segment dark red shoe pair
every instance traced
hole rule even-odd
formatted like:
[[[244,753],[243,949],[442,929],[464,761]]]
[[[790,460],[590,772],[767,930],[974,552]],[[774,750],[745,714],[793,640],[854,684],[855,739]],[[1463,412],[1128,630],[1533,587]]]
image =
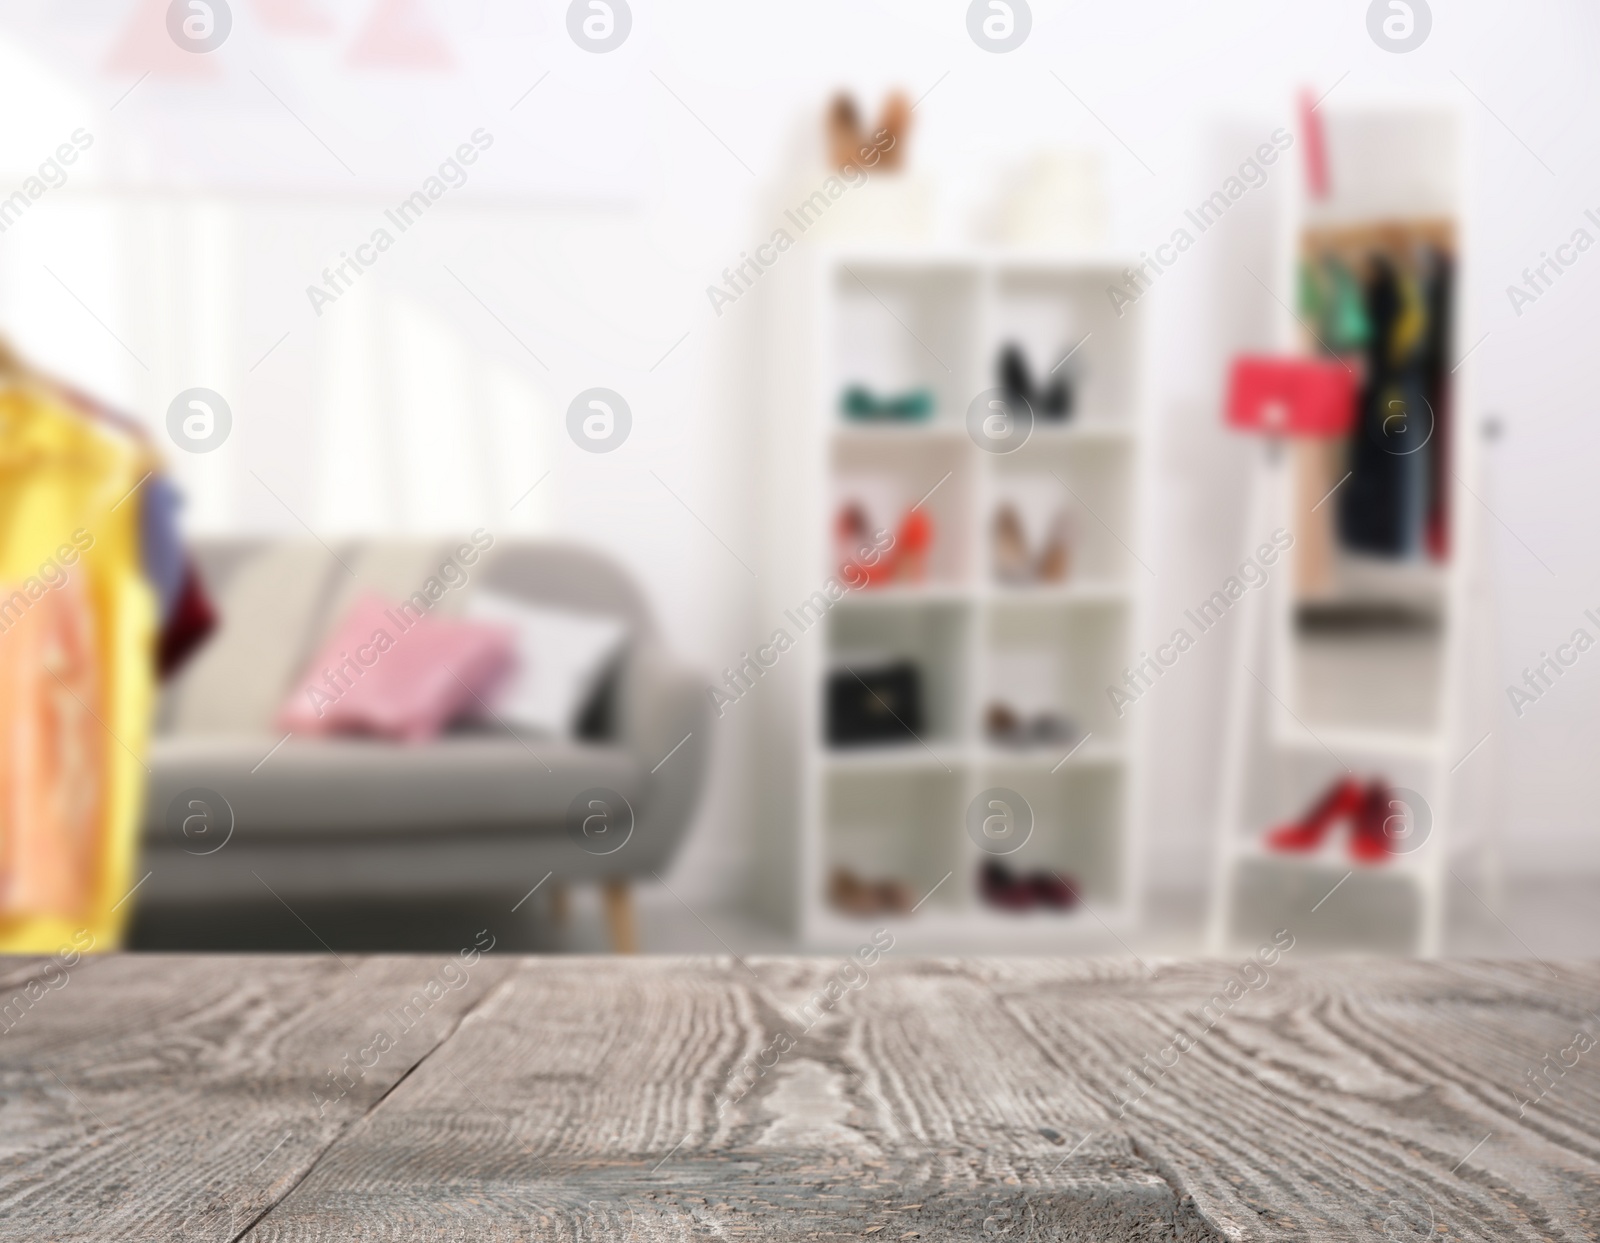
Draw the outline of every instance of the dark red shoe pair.
[[[1390,786],[1380,778],[1364,786],[1353,777],[1348,776],[1336,781],[1300,819],[1277,827],[1267,835],[1267,845],[1274,850],[1290,852],[1308,852],[1316,850],[1331,831],[1346,822],[1350,829],[1348,848],[1351,858],[1361,862],[1381,862],[1392,852],[1387,826],[1393,801]]]
[[[983,897],[989,904],[1007,910],[1020,911],[1042,906],[1060,910],[1071,909],[1077,902],[1076,885],[1051,871],[1037,871],[1025,876],[1015,873],[1003,863],[992,861],[983,866],[980,877],[980,886]]]

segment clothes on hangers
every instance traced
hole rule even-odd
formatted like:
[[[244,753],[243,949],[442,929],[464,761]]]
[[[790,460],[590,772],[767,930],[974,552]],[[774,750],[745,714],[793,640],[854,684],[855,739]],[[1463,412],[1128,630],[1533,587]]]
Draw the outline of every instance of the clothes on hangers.
[[[188,661],[214,630],[218,621],[216,610],[205,591],[197,571],[191,561],[186,563],[186,572],[176,605],[163,626],[158,640],[157,663],[158,676],[163,683]]]
[[[1430,330],[1424,346],[1422,368],[1425,386],[1435,414],[1435,426],[1429,461],[1429,496],[1425,534],[1425,542],[1429,555],[1439,561],[1448,557],[1450,548],[1450,525],[1448,477],[1454,434],[1454,396],[1448,369],[1453,352],[1451,329],[1455,277],[1453,257],[1436,248],[1433,253],[1435,271],[1428,293]]]
[[[161,627],[155,657],[160,680],[167,681],[188,661],[214,630],[218,620],[195,561],[183,545],[178,520],[183,498],[158,466],[138,485],[142,565],[158,594]],[[129,437],[155,455],[145,429],[137,420],[73,385],[37,373],[0,340],[0,372],[13,371],[54,392],[73,409]]]
[[[1428,236],[1407,243],[1404,225],[1375,231],[1362,247],[1332,246],[1308,254],[1301,266],[1301,306],[1323,351],[1343,357],[1362,377],[1355,430],[1326,485],[1331,488],[1349,473],[1338,494],[1336,524],[1338,542],[1349,550],[1388,558],[1443,557],[1448,549],[1447,472],[1450,406],[1448,359],[1453,265],[1448,253]]]
[[[139,507],[119,503],[157,464],[145,442],[86,418],[60,395],[19,369],[9,369],[0,391],[0,953],[53,953],[65,944],[114,948],[130,909],[122,901],[132,887],[145,772],[142,761],[153,705],[156,596],[141,567]]]
[[[157,594],[163,623],[172,616],[184,587],[187,568],[187,556],[179,534],[177,516],[183,499],[165,475],[154,475],[141,488],[141,563]]]
[[[93,647],[92,612],[80,581],[71,577],[18,615],[6,632],[4,650],[0,652],[0,702],[5,708],[0,750],[0,913],[78,912],[84,908],[95,863],[96,828],[105,811],[104,734],[92,717],[101,698],[101,670]]]
[[[1409,471],[1397,448],[1389,445],[1386,422],[1396,410],[1389,404],[1403,402],[1391,348],[1401,313],[1402,295],[1398,275],[1385,257],[1375,255],[1364,296],[1372,332],[1365,347],[1365,380],[1359,400],[1356,430],[1349,443],[1347,463],[1352,475],[1338,495],[1338,530],[1342,544],[1351,550],[1396,557],[1405,552],[1405,492]],[[1402,415],[1392,426],[1399,426],[1406,421]]]
[[[141,564],[158,597],[161,629],[157,641],[156,663],[159,679],[165,682],[183,666],[215,629],[217,616],[195,562],[181,540],[177,517],[183,499],[165,475],[154,475],[139,488],[141,502]]]

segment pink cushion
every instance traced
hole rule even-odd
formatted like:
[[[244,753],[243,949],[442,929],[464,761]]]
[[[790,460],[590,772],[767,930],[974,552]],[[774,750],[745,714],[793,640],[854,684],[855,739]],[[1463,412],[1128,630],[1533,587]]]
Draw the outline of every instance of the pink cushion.
[[[300,734],[359,733],[418,742],[434,738],[456,717],[485,697],[514,661],[514,633],[509,627],[416,614],[368,593],[356,600],[300,679],[278,714],[277,727]]]

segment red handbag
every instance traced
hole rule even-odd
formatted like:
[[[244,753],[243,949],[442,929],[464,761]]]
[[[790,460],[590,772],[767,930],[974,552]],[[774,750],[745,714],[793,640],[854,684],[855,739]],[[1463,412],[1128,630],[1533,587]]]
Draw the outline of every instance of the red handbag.
[[[1229,378],[1226,423],[1236,430],[1282,436],[1315,437],[1337,437],[1347,435],[1354,426],[1356,413],[1356,379],[1350,368],[1341,361],[1274,356],[1241,356],[1233,362]]]

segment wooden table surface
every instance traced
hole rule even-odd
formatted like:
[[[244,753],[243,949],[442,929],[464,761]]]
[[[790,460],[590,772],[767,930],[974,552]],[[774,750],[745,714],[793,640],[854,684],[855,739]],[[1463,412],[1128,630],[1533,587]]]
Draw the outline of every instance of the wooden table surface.
[[[1600,1238],[1600,965],[1579,964],[1359,962],[1151,963],[1040,959],[789,959],[513,958],[491,952],[478,956],[110,956],[71,964],[0,959],[0,1239],[412,1240],[971,1239]]]

